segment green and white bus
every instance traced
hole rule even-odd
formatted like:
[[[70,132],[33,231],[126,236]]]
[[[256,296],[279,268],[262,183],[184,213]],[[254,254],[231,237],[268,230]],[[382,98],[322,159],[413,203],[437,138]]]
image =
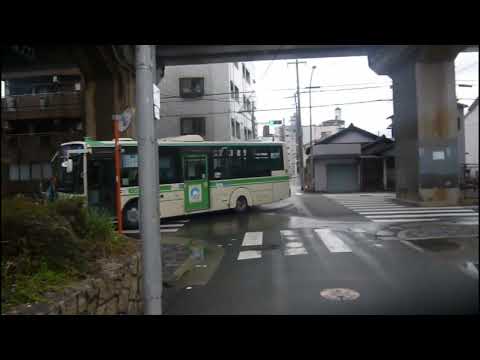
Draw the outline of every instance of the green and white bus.
[[[241,213],[251,206],[267,204],[287,198],[291,195],[287,167],[286,147],[283,143],[251,141],[245,142],[227,142],[205,141],[199,135],[188,135],[175,138],[158,139],[158,149],[159,153],[158,170],[160,189],[160,213],[163,218],[228,209],[235,209]],[[77,141],[62,144],[52,160],[52,167],[57,180],[57,192],[60,197],[80,196],[86,198],[88,206],[104,208],[114,216],[115,212],[115,196],[114,141],[96,141],[86,137],[84,141]],[[121,204],[124,229],[138,229],[139,213],[139,195],[137,142],[131,139],[121,138]]]

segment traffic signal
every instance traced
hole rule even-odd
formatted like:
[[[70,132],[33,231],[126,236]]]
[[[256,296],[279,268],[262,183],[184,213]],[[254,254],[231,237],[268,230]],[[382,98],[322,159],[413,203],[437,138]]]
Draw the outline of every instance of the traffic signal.
[[[269,124],[272,125],[282,125],[282,120],[272,120],[274,121],[270,121]]]

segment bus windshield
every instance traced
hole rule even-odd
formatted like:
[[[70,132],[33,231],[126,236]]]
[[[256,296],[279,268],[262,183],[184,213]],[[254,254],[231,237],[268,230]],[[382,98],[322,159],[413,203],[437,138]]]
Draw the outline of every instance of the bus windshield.
[[[77,194],[83,194],[84,190],[83,183],[83,154],[72,154],[68,157],[67,153],[62,149],[54,158],[52,162],[52,167],[53,173],[57,180],[57,191],[59,192]],[[72,172],[68,173],[66,167],[61,166],[68,158],[72,159],[73,166],[72,168]]]

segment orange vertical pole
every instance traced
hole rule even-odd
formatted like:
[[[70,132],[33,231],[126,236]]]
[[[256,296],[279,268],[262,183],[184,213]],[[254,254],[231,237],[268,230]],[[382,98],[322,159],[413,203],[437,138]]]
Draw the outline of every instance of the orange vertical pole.
[[[115,159],[115,185],[116,211],[118,231],[119,234],[122,234],[123,228],[123,223],[121,207],[121,199],[120,190],[121,186],[120,182],[121,178],[120,165],[120,149],[119,138],[118,119],[116,115],[113,120],[114,135],[115,141],[114,157]]]

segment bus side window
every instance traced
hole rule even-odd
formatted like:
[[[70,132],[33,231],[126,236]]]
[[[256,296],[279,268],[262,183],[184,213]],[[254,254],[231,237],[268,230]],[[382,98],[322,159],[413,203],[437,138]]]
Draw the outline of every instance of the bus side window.
[[[213,164],[212,169],[213,167],[213,171],[210,175],[211,179],[217,180],[220,179],[225,178],[225,170],[226,172],[225,166],[225,162],[224,153],[223,149],[213,149],[211,153]]]

